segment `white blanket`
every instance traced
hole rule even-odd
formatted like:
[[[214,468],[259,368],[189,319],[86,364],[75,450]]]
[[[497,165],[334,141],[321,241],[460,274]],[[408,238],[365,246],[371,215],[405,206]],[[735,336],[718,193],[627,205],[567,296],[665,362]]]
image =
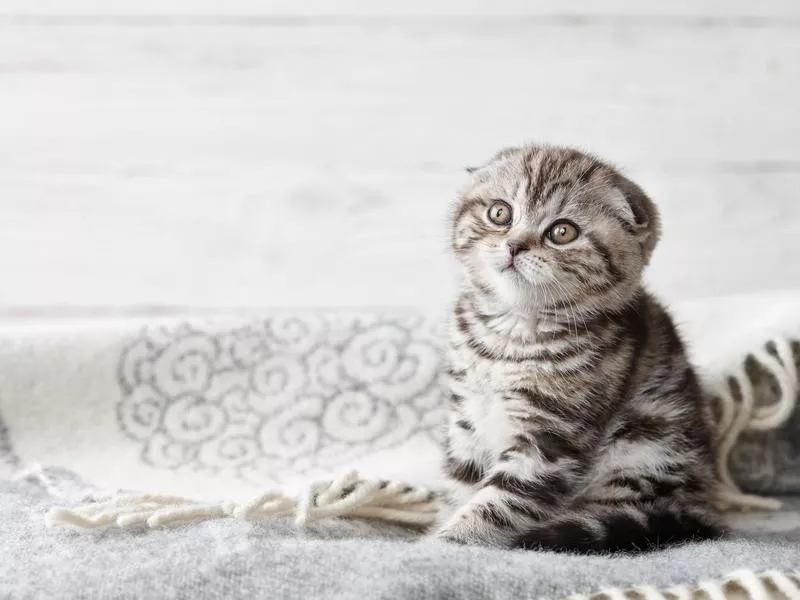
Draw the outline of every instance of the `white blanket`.
[[[445,412],[436,379],[441,316],[402,310],[318,311],[272,311],[263,315],[97,320],[44,320],[3,324],[0,330],[0,460],[10,471],[38,464],[66,468],[102,490],[135,489],[182,494],[200,499],[241,498],[274,486],[291,487],[356,468],[365,476],[436,486],[440,482],[437,434]],[[739,481],[758,491],[800,491],[800,442],[792,444],[800,425],[789,413],[797,396],[795,363],[774,357],[792,349],[792,340],[800,340],[800,294],[790,293],[715,299],[678,305],[673,309],[709,390],[731,390],[722,385],[731,374],[756,393],[756,404],[773,403],[784,395],[782,409],[736,409],[752,426],[779,430],[765,435],[746,435],[733,450],[733,467]],[[745,372],[744,358],[753,353],[763,367]]]

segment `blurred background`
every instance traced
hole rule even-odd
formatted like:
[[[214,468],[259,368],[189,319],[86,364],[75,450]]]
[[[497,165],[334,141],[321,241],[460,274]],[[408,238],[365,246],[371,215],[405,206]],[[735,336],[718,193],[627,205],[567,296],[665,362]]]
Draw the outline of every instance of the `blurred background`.
[[[620,166],[649,192],[664,212],[664,237],[648,275],[653,288],[670,300],[800,286],[800,2],[793,0],[644,2],[640,0],[410,0],[392,3],[363,0],[97,0],[0,0],[0,312],[14,314],[39,311],[116,312],[160,309],[295,306],[439,305],[453,294],[454,270],[447,254],[445,215],[466,166],[482,161],[502,146],[531,141],[573,145],[595,152]]]

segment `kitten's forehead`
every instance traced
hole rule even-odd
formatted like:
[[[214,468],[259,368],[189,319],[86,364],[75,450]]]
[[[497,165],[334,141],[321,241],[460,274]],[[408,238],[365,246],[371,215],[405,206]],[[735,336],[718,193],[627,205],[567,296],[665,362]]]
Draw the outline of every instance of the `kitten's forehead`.
[[[539,146],[525,146],[505,149],[497,154],[485,165],[474,173],[469,195],[502,199],[529,209],[547,209],[550,204],[561,204],[563,199],[569,197],[575,200],[585,192],[598,192],[610,183],[613,169],[592,156],[570,148]]]
[[[594,178],[602,178],[610,171],[609,167],[594,157],[570,148],[528,146],[504,151],[498,154],[482,171],[479,182],[515,190],[524,184],[527,188],[528,196],[541,196],[552,184],[565,183],[573,183]]]

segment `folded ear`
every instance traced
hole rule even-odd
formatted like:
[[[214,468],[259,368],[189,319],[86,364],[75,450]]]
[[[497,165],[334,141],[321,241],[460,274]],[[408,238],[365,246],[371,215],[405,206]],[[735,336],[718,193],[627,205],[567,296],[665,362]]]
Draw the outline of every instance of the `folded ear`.
[[[633,219],[631,224],[644,252],[646,262],[648,262],[653,251],[660,237],[661,231],[660,215],[654,203],[638,185],[621,175],[615,174],[614,185],[621,193],[630,209]]]

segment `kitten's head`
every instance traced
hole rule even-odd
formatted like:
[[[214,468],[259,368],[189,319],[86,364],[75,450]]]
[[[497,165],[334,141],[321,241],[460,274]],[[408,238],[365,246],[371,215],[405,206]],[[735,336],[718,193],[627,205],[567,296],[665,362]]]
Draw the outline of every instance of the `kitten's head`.
[[[452,220],[452,246],[470,284],[512,305],[550,307],[582,306],[588,309],[614,308],[628,300],[639,286],[641,275],[658,240],[660,227],[658,213],[653,203],[638,186],[596,158],[572,149],[535,146],[505,148],[484,166],[471,170],[471,181],[459,196]]]

